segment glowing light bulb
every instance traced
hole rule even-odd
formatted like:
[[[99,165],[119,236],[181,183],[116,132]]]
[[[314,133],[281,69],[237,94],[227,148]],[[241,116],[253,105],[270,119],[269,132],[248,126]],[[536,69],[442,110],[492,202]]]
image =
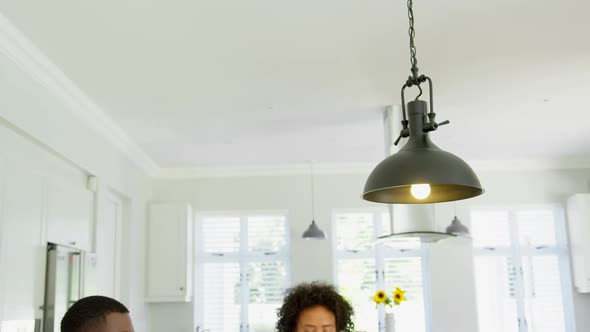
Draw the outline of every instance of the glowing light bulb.
[[[431,192],[431,188],[429,184],[416,184],[411,186],[411,193],[413,197],[419,200],[421,200],[425,199],[429,196]]]

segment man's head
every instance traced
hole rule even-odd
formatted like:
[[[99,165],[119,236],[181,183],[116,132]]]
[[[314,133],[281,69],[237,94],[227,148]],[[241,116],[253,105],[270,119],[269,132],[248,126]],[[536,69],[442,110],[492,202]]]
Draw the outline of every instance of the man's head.
[[[61,322],[61,332],[134,332],[128,309],[121,303],[113,299],[102,296],[91,296],[79,300],[67,311]]]
[[[314,282],[301,284],[292,289],[285,298],[283,304],[278,313],[279,319],[276,327],[278,332],[351,332],[355,329],[352,321],[353,309],[349,303],[339,294],[333,286],[324,283]]]

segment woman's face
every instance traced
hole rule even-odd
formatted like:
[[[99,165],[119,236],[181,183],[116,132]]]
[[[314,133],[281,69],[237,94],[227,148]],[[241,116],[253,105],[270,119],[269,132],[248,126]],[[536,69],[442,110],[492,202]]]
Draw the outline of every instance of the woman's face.
[[[336,332],[336,321],[334,313],[329,310],[323,306],[316,306],[303,310],[300,315],[297,323],[296,332]]]

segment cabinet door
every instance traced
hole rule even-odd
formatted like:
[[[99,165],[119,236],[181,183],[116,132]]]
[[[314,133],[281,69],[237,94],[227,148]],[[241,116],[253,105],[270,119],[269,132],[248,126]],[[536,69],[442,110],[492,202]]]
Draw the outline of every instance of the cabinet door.
[[[192,219],[190,207],[186,205],[172,204],[153,204],[149,207],[147,253],[147,302],[187,302],[191,300],[192,253]]]
[[[2,173],[2,205],[3,215],[1,220],[0,245],[0,280],[3,291],[3,297],[0,301],[4,314],[2,319],[8,321],[31,320],[42,317],[40,307],[43,302],[43,294],[45,275],[45,248],[43,244],[43,204],[42,177],[25,167],[10,167],[5,164]]]
[[[82,186],[75,186],[72,184],[50,180],[47,183],[47,224],[48,230],[47,237],[48,241],[85,250],[91,250],[91,241],[93,201],[93,194]]]

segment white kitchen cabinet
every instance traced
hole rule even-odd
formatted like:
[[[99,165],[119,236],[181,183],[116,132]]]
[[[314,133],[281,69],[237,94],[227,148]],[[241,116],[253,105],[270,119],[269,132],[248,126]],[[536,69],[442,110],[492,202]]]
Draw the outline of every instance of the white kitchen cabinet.
[[[69,246],[88,251],[91,250],[92,222],[93,218],[93,193],[85,188],[85,187],[51,179],[47,183],[47,240],[54,243]]]
[[[570,253],[573,267],[574,277],[574,284],[577,291],[581,293],[590,293],[590,201],[590,194],[576,194],[569,198],[567,202],[567,210],[570,246],[571,250]]]
[[[192,298],[193,252],[193,221],[191,207],[187,204],[153,203],[149,206],[146,249],[147,271],[146,302],[190,302]]]

